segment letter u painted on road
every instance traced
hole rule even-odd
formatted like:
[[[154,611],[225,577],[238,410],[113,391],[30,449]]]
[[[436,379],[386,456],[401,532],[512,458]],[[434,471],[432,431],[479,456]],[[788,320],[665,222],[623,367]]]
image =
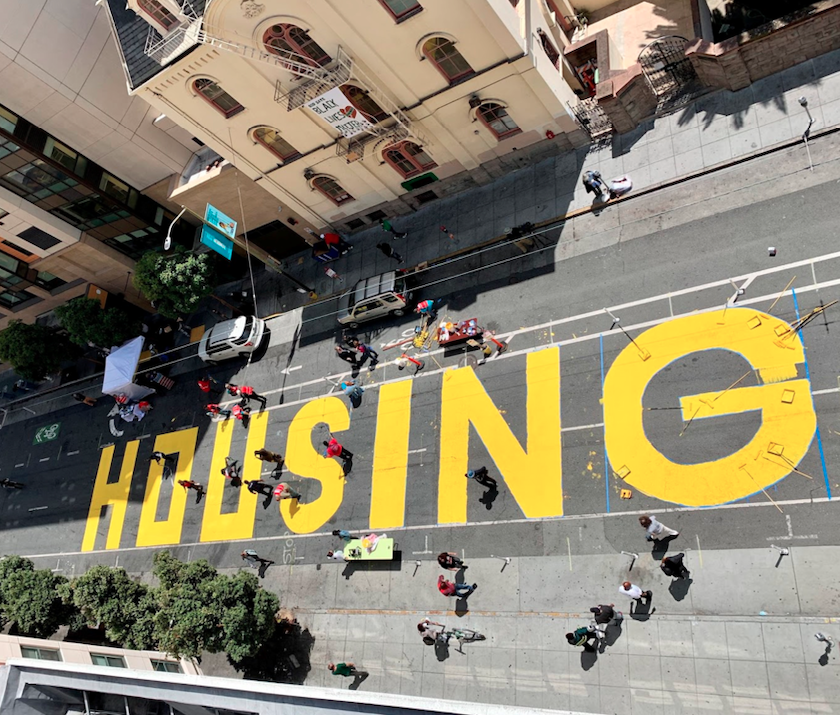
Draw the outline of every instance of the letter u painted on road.
[[[713,506],[748,496],[784,478],[806,454],[816,430],[816,416],[808,380],[797,378],[797,365],[804,362],[804,349],[797,333],[779,318],[748,308],[731,308],[677,318],[649,329],[636,338],[637,344],[651,355],[645,360],[635,345],[629,345],[618,356],[610,368],[604,383],[604,410],[606,446],[612,468],[631,485],[652,496],[670,502],[693,506]],[[679,464],[661,454],[645,435],[643,397],[649,383],[659,371],[692,352],[722,349],[740,354],[758,374],[764,384],[684,397],[680,400],[684,422],[750,411],[761,411],[762,422],[753,439],[740,450],[721,459],[695,464]]]

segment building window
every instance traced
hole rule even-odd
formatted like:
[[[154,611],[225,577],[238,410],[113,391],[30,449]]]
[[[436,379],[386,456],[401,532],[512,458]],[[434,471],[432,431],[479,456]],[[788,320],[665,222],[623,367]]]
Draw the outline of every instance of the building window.
[[[207,78],[201,78],[193,81],[193,87],[197,93],[227,118],[229,118],[244,110],[244,107],[227,92],[221,88],[219,84]]]
[[[87,160],[65,145],[57,141],[52,137],[48,135],[45,145],[44,154],[55,161],[63,167],[79,176],[84,176]]]
[[[13,292],[8,290],[0,293],[0,306],[7,308],[13,308],[21,304],[31,300],[37,300],[38,297],[24,290]]]
[[[395,20],[400,21],[412,16],[423,10],[423,7],[415,0],[380,0],[380,3],[388,10]]]
[[[341,86],[342,91],[354,107],[361,113],[372,123],[377,123],[384,120],[389,116],[370,95],[368,91],[351,84],[346,84]]]
[[[36,159],[0,177],[0,182],[13,192],[35,202],[45,199],[56,194],[63,194],[77,185],[77,181],[40,159]]]
[[[0,107],[0,128],[10,134],[14,133],[18,118],[15,114],[4,108]]]
[[[35,278],[34,283],[41,288],[50,292],[55,291],[68,283],[60,278],[46,271],[38,271]]]
[[[433,159],[418,145],[409,141],[405,141],[384,150],[383,155],[387,162],[406,179],[414,176],[437,166]]]
[[[253,135],[254,139],[268,149],[284,163],[291,161],[299,157],[300,153],[288,142],[280,136],[279,132],[275,129],[267,127],[260,127],[254,130]]]
[[[122,656],[117,656],[105,655],[90,653],[91,660],[94,665],[118,668],[127,668],[126,662]]]
[[[179,24],[179,18],[167,8],[158,0],[137,0],[138,7],[167,33]]]
[[[495,103],[486,103],[479,106],[477,114],[482,123],[500,140],[522,132],[521,130],[502,105]]]
[[[54,661],[60,661],[62,660],[60,652],[58,649],[51,649],[32,647],[21,646],[21,655],[25,658]]]
[[[450,84],[473,75],[474,71],[469,64],[457,49],[451,40],[441,37],[435,37],[426,41],[422,48],[423,53],[437,68]]]
[[[136,206],[138,195],[136,191],[123,182],[107,172],[104,172],[100,180],[99,187],[104,193],[132,207]]]
[[[312,180],[312,186],[321,193],[327,197],[337,205],[341,205],[345,203],[353,200],[353,197],[347,192],[332,178],[325,176],[318,176]]]
[[[544,51],[546,55],[555,67],[559,70],[559,62],[560,54],[546,33],[541,28],[537,28],[537,33],[540,39]]]
[[[155,671],[173,673],[183,673],[180,663],[171,661],[151,659],[151,663]]]
[[[322,47],[309,36],[308,32],[297,26],[287,23],[283,23],[270,27],[263,36],[263,42],[267,50],[272,53],[293,61],[300,62],[314,66],[322,66],[330,62],[331,58]]]

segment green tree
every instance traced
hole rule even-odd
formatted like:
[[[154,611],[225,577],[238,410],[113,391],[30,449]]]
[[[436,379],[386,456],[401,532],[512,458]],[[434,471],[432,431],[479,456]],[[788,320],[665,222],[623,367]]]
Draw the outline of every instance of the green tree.
[[[62,589],[61,594],[65,601],[70,602],[79,610],[87,623],[93,626],[101,624],[105,628],[107,638],[128,648],[141,649],[150,649],[155,646],[154,631],[155,614],[157,607],[155,596],[148,587],[133,580],[124,569],[97,565]]]
[[[139,321],[132,319],[122,308],[102,308],[99,301],[85,296],[79,296],[54,309],[61,324],[68,332],[72,341],[83,346],[90,344],[105,348],[122,344],[126,340],[139,334],[140,328]]]
[[[214,269],[213,258],[209,253],[197,255],[189,253],[181,247],[177,247],[173,254],[166,255],[153,251],[145,253],[136,263],[133,282],[146,298],[154,303],[159,313],[167,317],[174,318],[192,313],[202,299],[211,293],[213,288]]]
[[[0,361],[10,364],[18,375],[28,380],[39,381],[58,371],[62,361],[68,357],[66,341],[52,328],[41,325],[24,323],[19,319],[11,320],[7,327],[0,332]]]
[[[18,556],[9,556],[0,561],[0,607],[6,619],[14,622],[21,633],[35,637],[48,638],[61,626],[69,622],[73,615],[73,607],[63,601],[58,592],[67,583],[67,579],[48,570],[36,570],[32,561]]]
[[[254,655],[273,634],[276,626],[274,615],[280,606],[277,596],[260,588],[257,578],[252,573],[240,572],[231,577],[219,574],[205,559],[184,564],[165,552],[160,552],[155,557],[154,573],[161,583],[157,593],[159,608],[156,619],[158,647],[171,654],[183,657],[196,657],[205,651],[213,653],[226,652],[233,663]]]

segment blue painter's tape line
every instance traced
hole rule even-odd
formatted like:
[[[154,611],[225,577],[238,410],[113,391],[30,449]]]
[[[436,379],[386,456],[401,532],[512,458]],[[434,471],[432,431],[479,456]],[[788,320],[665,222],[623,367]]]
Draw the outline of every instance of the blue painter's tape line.
[[[606,425],[604,425],[604,475],[605,491],[606,513],[610,513],[610,470],[606,444]],[[604,404],[603,406],[605,376],[604,361],[603,334],[599,336],[601,381],[602,391],[602,422],[604,419]]]
[[[829,500],[832,498],[823,446],[818,422],[817,420],[816,433],[817,442],[825,483],[826,493]],[[801,331],[798,331],[799,338],[802,343],[805,362],[806,377],[810,387],[811,382],[807,351]],[[800,312],[795,289],[791,289],[797,320],[800,320]]]

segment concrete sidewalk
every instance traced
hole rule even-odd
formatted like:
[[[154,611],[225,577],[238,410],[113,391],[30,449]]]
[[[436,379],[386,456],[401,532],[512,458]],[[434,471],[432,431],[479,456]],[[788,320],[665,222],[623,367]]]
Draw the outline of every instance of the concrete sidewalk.
[[[788,557],[770,549],[711,551],[688,550],[693,540],[685,536],[670,544],[669,554],[684,548],[692,580],[670,582],[646,548],[628,575],[629,557],[622,555],[561,555],[515,559],[508,565],[497,559],[469,560],[463,580],[480,586],[465,604],[440,596],[435,583],[442,571],[433,559],[417,565],[409,554],[395,570],[382,570],[383,565],[325,563],[317,566],[278,566],[270,568],[263,585],[280,593],[283,606],[293,609],[300,623],[315,639],[307,685],[347,687],[325,668],[329,661],[351,661],[370,674],[361,689],[472,701],[599,713],[666,715],[677,713],[840,713],[840,670],[834,653],[813,637],[819,631],[838,639],[834,587],[840,573],[840,547],[793,547]],[[589,606],[613,603],[626,615],[620,627],[611,626],[600,653],[591,655],[567,644],[564,634],[590,622]],[[448,627],[472,628],[486,635],[487,641],[464,645],[462,654],[453,639],[448,649],[423,645],[415,625],[426,615]],[[616,591],[625,578],[653,591],[652,613],[631,613],[629,600]]]
[[[350,288],[358,280],[398,266],[375,247],[385,240],[407,259],[403,267],[429,261],[502,235],[506,229],[529,221],[535,223],[557,219],[592,205],[592,196],[586,193],[580,181],[583,170],[599,169],[606,180],[627,173],[633,180],[632,204],[656,205],[656,195],[637,196],[643,190],[799,139],[808,126],[808,116],[797,100],[804,95],[814,121],[812,133],[840,124],[840,49],[764,79],[739,92],[722,91],[705,96],[676,113],[645,122],[632,132],[614,137],[608,144],[590,146],[549,158],[452,197],[440,199],[411,214],[393,220],[394,227],[409,234],[407,238],[395,240],[378,226],[353,234],[354,251],[328,265],[343,277],[340,282],[326,276],[323,266],[305,253],[286,261],[288,272],[312,287],[322,297]],[[261,314],[271,314],[307,304],[307,297],[295,292],[293,284],[265,270],[256,277]],[[439,229],[443,225],[455,236],[454,240]],[[767,176],[755,176],[756,183]],[[508,165],[517,165],[514,156]],[[278,295],[278,280],[283,292]]]

